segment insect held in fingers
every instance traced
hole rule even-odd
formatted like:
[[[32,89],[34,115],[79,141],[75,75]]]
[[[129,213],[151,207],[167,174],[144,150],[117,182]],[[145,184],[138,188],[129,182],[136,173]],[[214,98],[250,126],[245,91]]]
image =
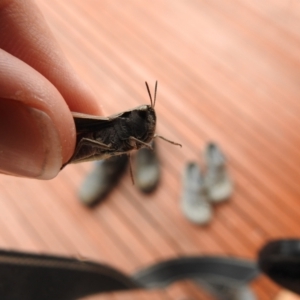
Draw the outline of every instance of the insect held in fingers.
[[[76,145],[74,153],[71,158],[62,168],[67,164],[106,159],[116,155],[129,154],[133,150],[137,150],[143,147],[151,148],[151,141],[155,138],[160,138],[172,144],[180,146],[181,144],[171,141],[155,133],[156,127],[156,116],[155,107],[157,91],[157,82],[156,80],[153,99],[147,82],[145,82],[150,99],[150,105],[142,105],[137,108],[106,117],[101,117],[73,112],[73,117],[75,122],[77,137]]]

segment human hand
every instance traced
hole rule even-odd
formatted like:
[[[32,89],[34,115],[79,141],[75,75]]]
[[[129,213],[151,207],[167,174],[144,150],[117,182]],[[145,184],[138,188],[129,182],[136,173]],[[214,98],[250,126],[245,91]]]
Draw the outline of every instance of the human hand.
[[[51,179],[57,175],[62,165],[68,161],[73,154],[76,138],[75,125],[70,111],[101,115],[101,110],[94,95],[77,76],[70,66],[59,48],[38,8],[32,0],[0,0],[0,136],[0,173],[42,179]]]

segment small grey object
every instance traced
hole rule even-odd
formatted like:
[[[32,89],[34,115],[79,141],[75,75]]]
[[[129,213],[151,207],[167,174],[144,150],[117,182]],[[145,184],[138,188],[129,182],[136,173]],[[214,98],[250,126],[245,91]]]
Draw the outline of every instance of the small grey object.
[[[204,225],[210,222],[212,218],[212,208],[207,198],[203,178],[199,167],[195,162],[191,162],[186,165],[183,176],[183,187],[181,203],[182,212],[188,220],[196,224]]]
[[[126,155],[114,156],[106,160],[99,161],[95,163],[94,168],[87,176],[79,188],[78,195],[80,202],[87,206],[93,206],[104,199],[107,195],[117,184],[119,180],[124,173],[128,164],[129,160],[128,156]]]
[[[154,191],[158,185],[160,178],[160,163],[158,158],[157,151],[156,143],[152,140],[151,146],[153,150],[147,148],[143,148],[137,151],[135,161],[134,176],[135,182],[140,191],[144,193],[150,193]]]
[[[210,143],[206,146],[205,153],[206,170],[205,181],[205,185],[207,192],[208,197],[211,202],[215,203],[219,203],[225,201],[229,199],[233,192],[233,183],[231,178],[226,168],[226,159],[220,148],[214,143]]]

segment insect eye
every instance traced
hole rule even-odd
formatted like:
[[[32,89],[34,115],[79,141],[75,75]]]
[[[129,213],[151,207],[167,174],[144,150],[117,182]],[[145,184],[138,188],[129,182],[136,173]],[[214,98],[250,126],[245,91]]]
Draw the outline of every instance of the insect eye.
[[[139,116],[143,119],[145,119],[147,115],[147,111],[143,110],[140,110],[138,114],[139,114]]]

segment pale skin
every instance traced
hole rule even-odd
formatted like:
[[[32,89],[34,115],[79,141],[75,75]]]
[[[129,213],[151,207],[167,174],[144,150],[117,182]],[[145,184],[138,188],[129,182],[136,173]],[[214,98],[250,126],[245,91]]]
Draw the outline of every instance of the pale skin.
[[[0,136],[0,173],[40,179],[51,179],[57,175],[62,165],[68,161],[73,154],[76,140],[75,127],[71,111],[81,112],[87,114],[102,115],[102,111],[94,94],[77,75],[69,64],[50,31],[43,17],[35,3],[30,0],[0,0]]]
[[[291,292],[287,291],[283,291],[278,294],[278,296],[273,300],[299,300],[300,298],[299,296]]]

